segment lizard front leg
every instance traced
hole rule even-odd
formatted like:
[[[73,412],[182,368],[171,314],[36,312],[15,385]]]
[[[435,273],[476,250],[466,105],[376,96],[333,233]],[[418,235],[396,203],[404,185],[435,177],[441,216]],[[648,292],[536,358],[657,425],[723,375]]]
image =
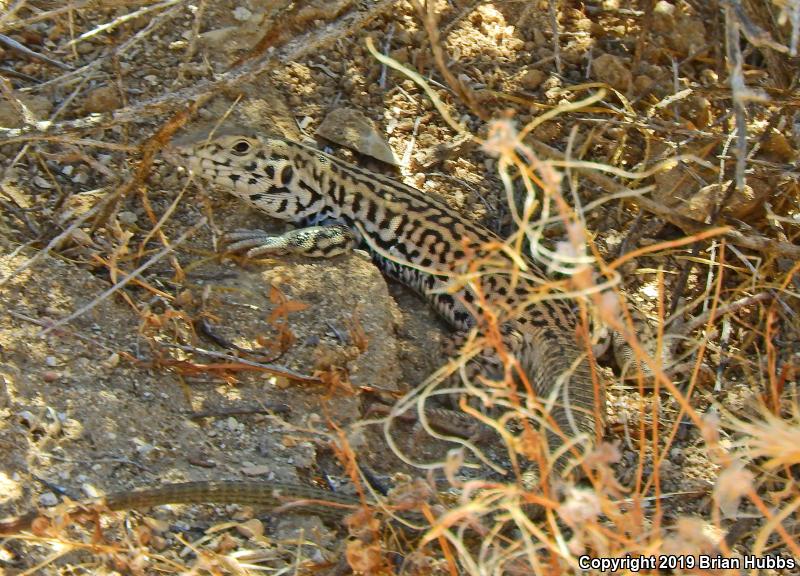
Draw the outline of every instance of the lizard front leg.
[[[322,257],[333,257],[351,251],[357,244],[357,240],[352,230],[345,225],[333,224],[334,225],[311,226],[290,231],[280,235],[272,235],[260,230],[241,230],[226,234],[225,241],[228,250],[232,252],[247,250],[246,255],[251,258],[268,255],[284,255],[289,254],[315,258]]]

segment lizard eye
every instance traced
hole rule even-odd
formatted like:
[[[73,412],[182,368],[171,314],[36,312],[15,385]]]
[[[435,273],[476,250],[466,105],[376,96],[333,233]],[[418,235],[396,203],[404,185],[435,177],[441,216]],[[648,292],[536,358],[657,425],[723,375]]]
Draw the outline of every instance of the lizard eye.
[[[231,149],[233,153],[239,155],[243,155],[247,153],[251,148],[251,144],[246,140],[239,140],[232,145]]]

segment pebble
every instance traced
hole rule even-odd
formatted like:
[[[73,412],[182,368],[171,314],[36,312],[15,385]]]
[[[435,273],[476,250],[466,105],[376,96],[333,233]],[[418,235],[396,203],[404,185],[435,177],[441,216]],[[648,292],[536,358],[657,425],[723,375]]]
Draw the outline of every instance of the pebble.
[[[89,42],[81,42],[76,45],[76,51],[81,55],[87,55],[94,51],[95,47]]]
[[[118,352],[114,352],[107,358],[102,363],[105,368],[115,368],[119,363],[121,358]]]
[[[264,532],[264,528],[263,524],[260,520],[253,518],[236,526],[236,530],[243,536],[250,538],[263,536]]]
[[[51,507],[55,506],[60,502],[57,496],[51,492],[44,492],[39,497],[39,502],[41,506],[47,507]]]
[[[144,517],[143,522],[153,531],[160,534],[168,531],[170,526],[169,522],[150,517]]]
[[[52,102],[47,98],[40,96],[32,96],[16,93],[13,94],[17,98],[28,108],[35,118],[40,119],[46,118],[49,114],[53,107]],[[20,128],[23,124],[22,119],[15,106],[4,99],[0,100],[0,126],[11,128]]]
[[[346,108],[340,108],[331,111],[325,118],[316,132],[321,137],[361,153],[393,165],[399,165],[383,135],[379,133],[373,122],[358,110]]]
[[[528,90],[534,90],[538,88],[546,78],[545,73],[537,69],[529,69],[523,76],[520,81],[523,87]]]
[[[237,26],[230,26],[222,28],[208,31],[201,34],[200,37],[201,41],[207,46],[211,48],[217,48],[221,49],[239,30]]]
[[[631,72],[622,60],[615,56],[610,54],[603,54],[594,59],[592,66],[593,76],[597,79],[608,84],[612,87],[622,92],[627,92],[631,85],[632,81],[632,76]]]
[[[147,457],[156,449],[154,445],[145,442],[140,444],[137,443],[136,450],[139,455],[143,457]]]
[[[44,178],[38,175],[33,177],[33,182],[36,187],[43,189],[52,189],[53,187],[52,183]]]
[[[87,93],[84,99],[83,107],[86,112],[91,113],[99,113],[111,111],[123,106],[117,89],[111,86],[102,86]]]
[[[83,480],[85,481],[81,481],[81,489],[84,495],[88,498],[99,498],[100,494],[96,487],[87,481]]]
[[[230,417],[225,420],[225,428],[232,432],[237,432],[243,429],[243,425],[234,417]]]
[[[17,415],[21,423],[30,428],[36,423],[36,418],[30,411],[24,410]]]
[[[122,211],[118,213],[117,217],[120,223],[131,226],[137,222],[138,216],[134,212],[128,211]]]
[[[727,181],[722,184],[716,183],[700,188],[688,200],[688,204],[682,206],[682,213],[691,218],[701,221],[705,221],[706,217],[711,214],[719,198],[724,198],[731,181]],[[763,197],[755,192],[751,185],[745,185],[742,190],[735,189],[727,197],[722,213],[737,219],[743,219],[760,205]]]
[[[62,375],[57,371],[49,370],[42,373],[42,379],[46,382],[53,382],[59,379]]]
[[[244,22],[248,21],[253,15],[251,11],[245,7],[239,6],[233,10],[233,16],[237,21]]]
[[[262,465],[255,465],[241,468],[242,475],[251,476],[259,476],[271,474],[270,473],[272,469],[270,466]]]
[[[719,78],[717,72],[709,68],[701,70],[700,77],[700,81],[706,86],[714,86],[719,82]]]

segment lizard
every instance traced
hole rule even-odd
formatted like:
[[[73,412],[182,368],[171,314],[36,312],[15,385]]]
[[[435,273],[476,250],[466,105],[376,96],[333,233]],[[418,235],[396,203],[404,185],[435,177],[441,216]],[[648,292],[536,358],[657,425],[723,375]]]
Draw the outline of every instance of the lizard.
[[[456,331],[464,333],[481,324],[485,312],[497,316],[500,337],[506,350],[517,359],[533,392],[542,402],[549,401],[552,431],[546,433],[552,446],[559,445],[558,438],[578,438],[590,445],[600,430],[605,409],[604,388],[593,381],[586,347],[578,344],[579,319],[572,301],[543,286],[548,283],[545,273],[532,262],[526,260],[527,274],[511,274],[516,262],[502,249],[503,241],[490,230],[462,216],[443,201],[399,181],[332,156],[305,144],[235,126],[214,132],[191,135],[170,145],[163,153],[170,163],[184,167],[216,188],[228,191],[269,217],[301,226],[278,236],[259,231],[238,231],[227,234],[229,251],[247,250],[248,257],[287,253],[311,257],[334,257],[359,246],[364,247],[384,275],[411,288],[431,305]],[[497,354],[487,348],[473,365],[484,366],[489,374],[502,380],[504,367]],[[486,271],[470,275],[470,282],[456,285],[454,278],[476,260],[487,262]]]
[[[509,274],[514,262],[501,250],[489,251],[503,241],[487,228],[469,220],[440,200],[387,176],[373,172],[301,143],[237,127],[210,134],[195,135],[172,143],[162,152],[170,163],[184,167],[217,188],[225,189],[270,217],[303,226],[276,237],[257,230],[228,233],[229,250],[248,250],[249,256],[290,252],[308,257],[333,257],[363,245],[383,273],[416,291],[455,329],[464,333],[480,323],[480,314],[489,307],[498,310],[503,345],[519,362],[537,397],[554,399],[550,412],[554,427],[565,438],[581,437],[589,447],[602,427],[605,404],[604,389],[593,382],[587,355],[576,341],[579,323],[576,311],[566,298],[534,298],[547,276],[530,260],[526,264],[535,277]],[[359,500],[308,486],[269,482],[199,481],[112,494],[77,505],[99,505],[114,510],[174,503],[241,503],[275,508],[292,501],[300,501],[300,509],[326,517],[336,517],[360,504]],[[474,277],[470,284],[453,289],[447,284],[454,274],[466,270],[471,258],[489,258],[493,270]],[[0,535],[28,529],[38,514],[34,512],[0,522]],[[492,374],[502,376],[503,366],[489,351],[480,358]],[[553,448],[560,444],[559,435],[546,433]]]

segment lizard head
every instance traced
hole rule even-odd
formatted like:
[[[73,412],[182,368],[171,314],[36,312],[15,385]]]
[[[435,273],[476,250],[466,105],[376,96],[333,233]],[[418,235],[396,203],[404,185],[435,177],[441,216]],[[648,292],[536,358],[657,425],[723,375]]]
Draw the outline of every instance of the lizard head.
[[[223,189],[243,199],[268,215],[282,220],[292,220],[312,214],[317,210],[312,193],[300,183],[301,176],[298,172],[296,158],[299,146],[278,137],[266,136],[247,129],[231,127],[210,132],[197,133],[175,141],[163,150],[164,156],[170,163],[183,167],[215,187]]]

